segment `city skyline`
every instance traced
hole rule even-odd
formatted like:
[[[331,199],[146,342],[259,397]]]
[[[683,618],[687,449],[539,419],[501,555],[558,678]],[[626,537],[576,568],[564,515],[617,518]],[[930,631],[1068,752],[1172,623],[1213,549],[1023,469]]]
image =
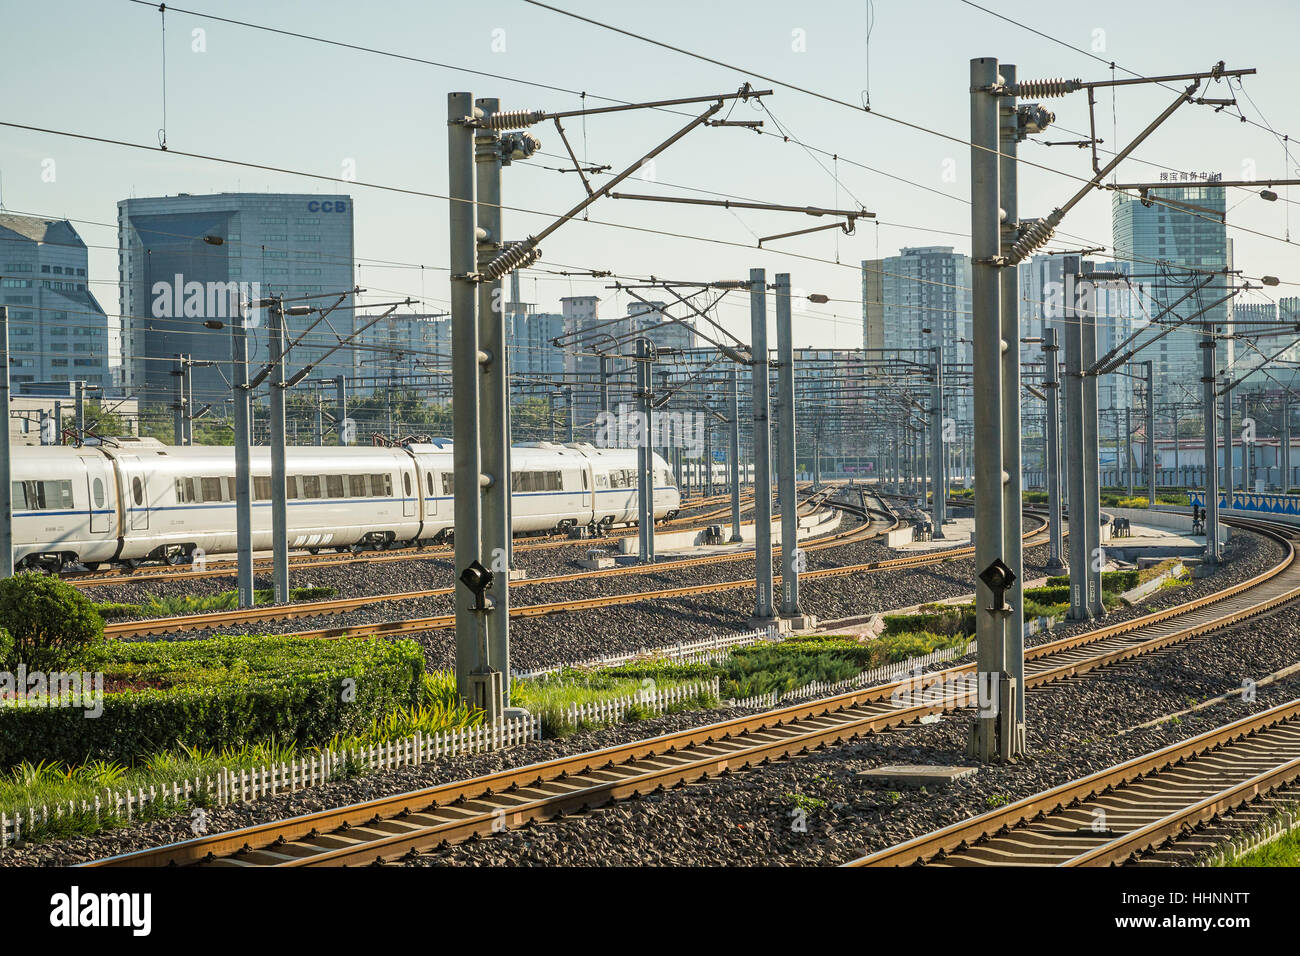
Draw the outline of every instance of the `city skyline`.
[[[451,13],[449,24],[472,42],[440,44],[414,55],[492,74],[497,79],[300,40],[291,49],[341,68],[318,79],[288,117],[258,89],[283,89],[299,65],[261,55],[276,39],[262,31],[169,12],[169,156],[8,129],[0,153],[6,209],[67,217],[89,238],[92,277],[103,301],[116,302],[106,206],[130,195],[251,191],[350,191],[361,206],[356,249],[361,285],[421,299],[421,312],[446,310],[444,230],[417,225],[444,216],[442,162],[442,89],[501,95],[505,107],[602,105],[596,94],[648,99],[725,91],[745,76],[518,4],[499,3]],[[638,174],[636,190],[676,195],[730,195],[779,202],[864,205],[879,218],[858,221],[856,236],[824,233],[775,244],[780,251],[753,249],[755,237],[800,227],[796,216],[602,200],[584,225],[571,224],[550,241],[538,269],[523,276],[528,299],[541,303],[599,288],[597,278],[553,274],[591,268],[692,279],[743,276],[751,265],[790,269],[796,287],[827,294],[829,304],[797,307],[797,342],[808,347],[850,347],[859,338],[858,263],[908,247],[951,244],[966,254],[968,146],[835,106],[777,85],[765,111],[745,104],[733,118],[761,118],[775,137],[734,130],[698,130]],[[711,30],[720,58],[741,66],[766,61],[777,78],[854,101],[866,90],[876,111],[898,116],[912,75],[891,43],[921,23],[941,38],[1020,63],[1021,75],[1108,77],[1109,66],[955,0],[928,7],[951,12],[950,22],[892,8],[879,10],[870,45],[862,32],[831,28],[864,17],[861,5],[844,3],[728,33]],[[1218,58],[1262,69],[1245,87],[1264,113],[1241,102],[1252,118],[1286,116],[1277,95],[1293,72],[1277,30],[1244,40],[1200,35],[1182,26],[1161,24],[1181,41],[1156,49],[1140,41],[1149,13],[1115,6],[1083,16],[1009,5],[1004,14],[1093,54],[1146,73],[1207,67]],[[13,121],[148,143],[162,118],[158,11],[123,3],[86,10],[99,43],[114,42],[136,49],[137,96],[88,123],[53,111],[73,90],[27,88],[29,71],[16,69],[13,103],[48,102],[51,108]],[[1283,174],[1281,145],[1265,131],[1203,108],[1185,107],[1136,153],[1134,176],[1157,178],[1183,166],[1238,175],[1249,160],[1257,177]],[[576,176],[556,176],[565,148],[546,127],[541,160],[513,165],[506,177],[507,233],[522,235],[545,220],[522,209],[555,210],[581,194]],[[568,130],[582,158],[619,169],[680,124],[681,117],[659,113],[576,119]],[[1287,282],[1284,245],[1243,230],[1283,234],[1288,203],[1267,204],[1234,191],[1237,262],[1253,274],[1276,274]],[[1033,149],[1022,166],[1022,215],[1043,214],[1061,200],[1088,165],[1078,151]],[[924,58],[932,114],[899,117],[965,140],[965,63]],[[345,8],[320,4],[310,32],[401,54]],[[1112,144],[1129,138],[1163,105],[1164,90],[1119,94],[1126,118],[1103,136]],[[1110,245],[1108,202],[1094,195],[1067,220],[1062,232]],[[275,119],[266,134],[221,136],[202,118],[223,116],[219,103],[234,94],[245,107],[240,123]],[[333,109],[362,102],[366,90],[350,67],[401,79],[367,102],[366,123],[339,122]],[[404,114],[429,118],[403,127],[410,149],[377,151],[361,130]],[[1048,103],[1058,114],[1058,139],[1088,123],[1080,94]],[[271,165],[327,177],[319,180],[182,157],[181,150]],[[666,75],[632,76],[612,68],[631,51],[671,69]],[[224,15],[273,26],[278,10],[234,3]],[[645,12],[624,4],[615,11],[632,32],[657,33]],[[395,12],[419,34],[432,14],[408,4]],[[70,52],[93,65],[101,52],[74,36]],[[53,25],[43,19],[71,4],[53,4],[28,20],[33,33]],[[706,31],[728,14],[725,8],[692,11]],[[588,92],[585,97],[530,87],[511,76]],[[548,56],[548,42],[582,51],[572,62]],[[742,330],[745,317],[727,304],[723,321]],[[10,43],[11,62],[20,67],[32,52]],[[722,240],[705,244],[644,229]],[[1294,9],[1277,5],[1280,19],[1294,18]],[[413,197],[377,186],[414,189]]]

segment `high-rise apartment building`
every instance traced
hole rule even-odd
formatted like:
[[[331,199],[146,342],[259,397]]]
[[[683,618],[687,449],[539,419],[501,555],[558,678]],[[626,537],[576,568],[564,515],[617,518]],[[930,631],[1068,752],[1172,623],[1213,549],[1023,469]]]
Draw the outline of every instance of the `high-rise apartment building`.
[[[1117,259],[1128,264],[1140,293],[1138,303],[1144,316],[1155,317],[1180,299],[1198,277],[1232,268],[1232,246],[1225,227],[1225,188],[1213,185],[1212,181],[1152,190],[1150,206],[1138,198],[1117,191],[1112,197],[1113,241]],[[1202,325],[1181,327],[1162,337],[1139,357],[1153,360],[1158,398],[1168,401],[1196,400],[1199,396],[1202,358],[1199,347]],[[1204,290],[1189,297],[1162,321],[1168,324],[1187,317],[1223,297],[1229,289],[1226,275],[1215,275]],[[1226,327],[1232,318],[1231,301],[1214,307],[1196,321]],[[1220,369],[1233,361],[1229,341],[1216,350]]]
[[[969,256],[954,252],[953,247],[904,247],[897,256],[863,261],[863,322],[866,347],[900,351],[941,347],[945,368],[953,370],[949,380],[955,385],[959,371],[971,363],[971,273]],[[969,391],[951,389],[947,413],[958,421],[971,421],[972,409]]]

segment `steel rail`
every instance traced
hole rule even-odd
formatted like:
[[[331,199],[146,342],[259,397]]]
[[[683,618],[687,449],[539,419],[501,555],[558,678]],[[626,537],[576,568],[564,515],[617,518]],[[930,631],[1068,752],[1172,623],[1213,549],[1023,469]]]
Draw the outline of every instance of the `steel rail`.
[[[161,568],[141,572],[116,570],[60,572],[60,578],[82,588],[148,582],[183,580],[225,576],[235,573],[235,562],[230,559],[209,559],[202,571],[191,568],[181,570]],[[291,567],[304,569],[362,562],[377,563],[445,557],[450,558],[452,551],[448,546],[418,547],[385,548],[381,551],[360,550],[326,555],[300,554],[290,558]],[[556,535],[526,537],[515,544],[516,551],[546,550],[564,547],[591,546],[592,542],[618,540],[636,533],[622,530],[599,539],[572,539]],[[677,530],[690,530],[694,527],[704,527],[711,519],[730,513],[729,505],[699,514],[681,515],[660,526]],[[266,570],[272,566],[269,557],[254,561],[255,569]],[[753,496],[746,492],[742,513],[752,510]],[[707,504],[697,503],[691,507],[709,507],[717,502],[711,501]],[[713,496],[720,499],[727,496]]]
[[[953,710],[958,706],[947,694],[931,700],[926,690],[973,671],[973,664],[928,674],[918,681],[909,678],[754,715],[458,782],[117,856],[92,865],[147,866],[205,863],[237,866],[354,864],[384,860],[502,829],[748,767]],[[1290,571],[1292,597],[1300,588],[1300,575],[1294,572],[1294,551],[1288,539],[1278,536],[1288,550],[1283,562],[1250,580],[1262,584]],[[1057,649],[1072,654],[1079,645],[1078,637],[1056,642]],[[1159,613],[1125,623],[1133,629],[1164,614]],[[1051,644],[1033,649],[1043,659],[1054,650]],[[1211,629],[1207,622],[1199,622],[1185,636]],[[1150,640],[1151,650],[1167,645],[1164,635]],[[1225,617],[1234,619],[1243,609],[1233,606]],[[1046,681],[1030,676],[1029,687]],[[1111,635],[1115,628],[1103,628],[1099,633]]]
[[[1007,805],[850,862],[847,866],[906,866],[935,861],[976,865],[994,860],[1005,863],[1048,862],[1063,866],[1090,866],[1118,864],[1182,831],[1300,777],[1300,701],[1296,699]],[[1089,826],[1090,822],[1143,814],[1130,806],[1148,798],[1134,788],[1140,780],[1149,792],[1166,800],[1183,800],[1173,812],[1147,811],[1145,821],[1118,835],[1107,826]],[[1234,765],[1241,771],[1225,786],[1199,777],[1200,764],[1213,754],[1211,773],[1229,776]],[[1245,740],[1280,747],[1281,758],[1258,754],[1258,747],[1229,749]],[[1112,807],[1102,818],[1092,812],[1106,809],[1105,802],[1130,804],[1126,813]],[[1259,761],[1269,765],[1260,773],[1253,770]]]
[[[252,621],[275,621],[294,620],[350,611],[377,603],[410,600],[452,594],[454,588],[443,587],[416,591],[302,602],[295,604],[271,604],[236,610],[150,618],[105,624],[105,635],[117,639],[153,636],[183,631],[203,630]],[[752,559],[754,551],[738,552],[616,568],[576,572],[530,579],[509,583],[511,589],[578,580],[600,580],[607,577],[654,573],[689,567]],[[803,550],[816,551],[874,537],[888,529],[873,529],[869,522],[859,527],[846,529],[824,539],[816,539]],[[541,605],[522,605],[511,608],[511,617],[535,616],[539,613],[555,613],[566,609],[579,610],[589,606],[602,606],[596,598],[585,601],[557,602]],[[701,585],[661,592],[639,592],[638,600],[677,596],[695,591],[723,590],[727,587]],[[428,622],[453,621],[454,614],[393,623],[410,626],[391,631],[378,631],[369,633],[392,633],[428,629]],[[340,633],[309,632],[306,636],[342,636],[342,630],[349,630],[349,636],[360,636],[359,629],[328,629]],[[631,603],[611,596],[609,603]],[[530,613],[530,608],[545,608]]]

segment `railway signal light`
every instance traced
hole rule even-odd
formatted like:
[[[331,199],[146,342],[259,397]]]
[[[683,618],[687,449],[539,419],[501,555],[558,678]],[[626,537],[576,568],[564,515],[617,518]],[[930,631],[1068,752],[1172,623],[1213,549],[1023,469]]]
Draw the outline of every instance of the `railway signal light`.
[[[989,609],[993,611],[1001,611],[1005,609],[1004,595],[1016,579],[1015,573],[1000,558],[996,558],[989,566],[979,573],[979,578],[993,593],[994,605]]]
[[[484,599],[484,592],[493,585],[494,574],[475,559],[463,570],[460,576],[461,582],[466,585],[475,596],[474,610],[486,610],[486,605]]]

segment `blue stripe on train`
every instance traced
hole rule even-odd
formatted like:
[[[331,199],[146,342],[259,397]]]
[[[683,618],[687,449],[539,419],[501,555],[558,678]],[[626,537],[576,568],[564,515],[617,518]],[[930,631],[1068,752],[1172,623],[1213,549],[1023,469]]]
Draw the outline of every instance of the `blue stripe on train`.
[[[349,504],[358,503],[403,502],[412,499],[367,497],[363,498],[332,499],[290,499],[286,504],[293,506],[324,504]],[[170,506],[152,506],[146,509],[130,509],[154,512],[197,509],[236,508],[235,502],[189,504]],[[35,511],[15,512],[13,517],[43,517],[81,515],[89,513],[83,510],[64,511]],[[514,496],[522,497],[552,495],[578,495],[590,493],[583,491],[562,491],[514,492]],[[635,489],[599,489],[596,494],[629,493]],[[437,496],[432,498],[426,496],[425,501],[453,501],[453,496]],[[254,501],[252,507],[270,507],[270,501]],[[92,514],[115,514],[114,509],[96,510]],[[655,486],[655,491],[675,490],[674,486]]]

